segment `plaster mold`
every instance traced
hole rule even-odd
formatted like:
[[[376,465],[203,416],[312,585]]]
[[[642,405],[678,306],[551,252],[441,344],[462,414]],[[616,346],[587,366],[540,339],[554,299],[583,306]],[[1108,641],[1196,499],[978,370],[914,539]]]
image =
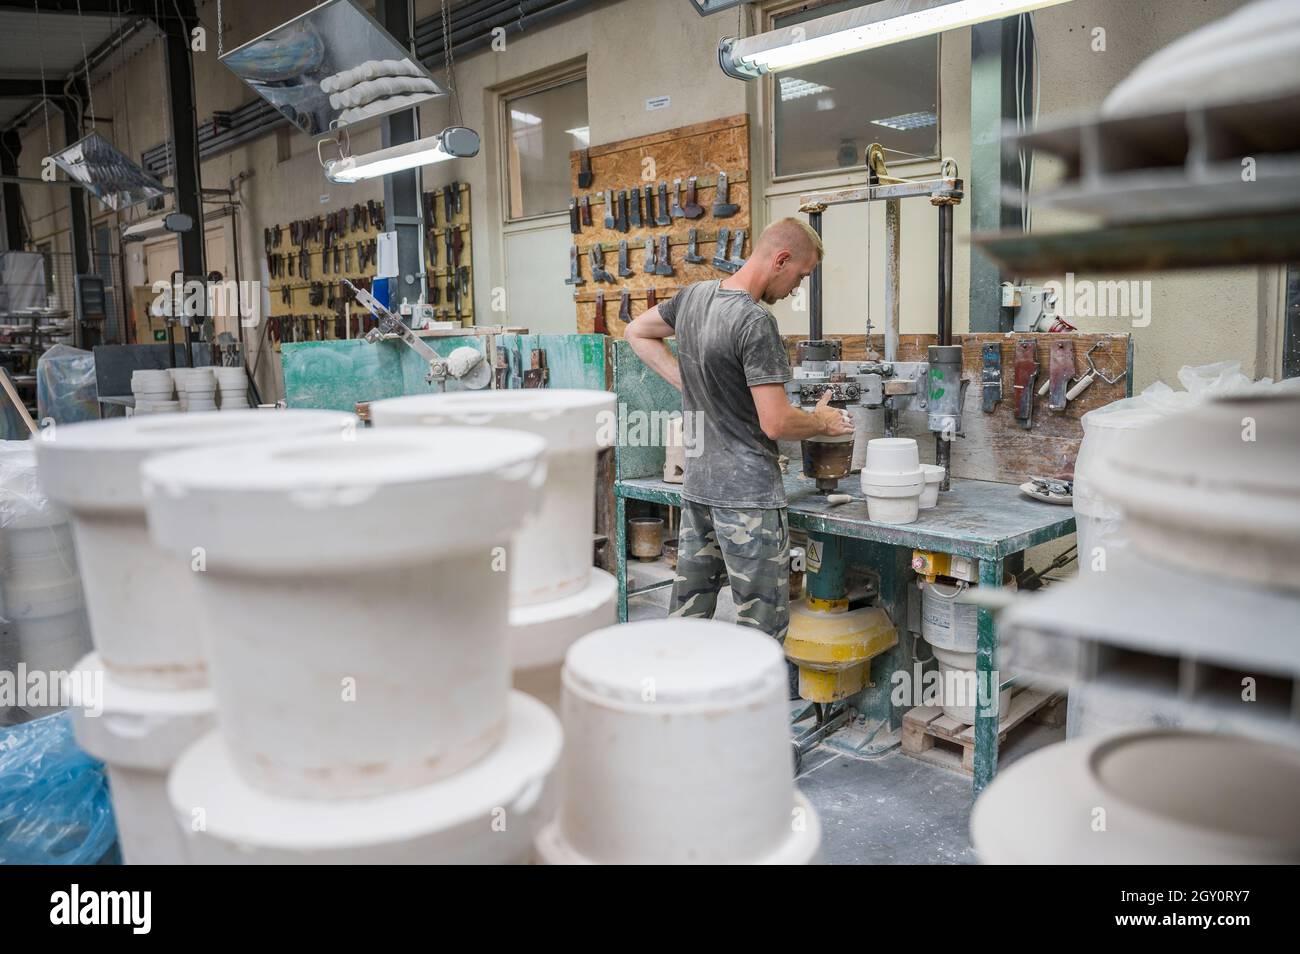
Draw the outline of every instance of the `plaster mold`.
[[[564,665],[562,713],[565,735],[559,816],[538,837],[539,860],[549,863],[811,863],[818,855],[821,831],[815,810],[795,791],[789,737],[786,664],[778,642],[756,631],[716,621],[670,619],[632,623],[603,629],[583,637],[570,648]]]
[[[203,652],[194,619],[193,587],[195,553],[167,554],[154,546],[147,533],[140,466],[153,455],[200,445],[230,445],[252,441],[278,441],[308,434],[344,434],[353,416],[327,411],[291,410],[179,416],[145,416],[58,426],[53,439],[37,442],[40,481],[47,495],[70,511],[94,645],[107,669],[123,684],[148,689],[191,689],[206,684]]]
[[[204,547],[207,571],[197,575],[198,618],[203,623],[222,734],[230,762],[248,785],[270,795],[314,799],[369,796],[416,788],[453,775],[484,758],[505,733],[509,669],[508,573],[494,568],[493,553],[541,501],[543,440],[531,434],[504,430],[392,427],[382,430],[178,453],[146,462],[143,473],[150,531],[162,551],[183,556]],[[491,507],[466,506],[473,499],[491,500]]]

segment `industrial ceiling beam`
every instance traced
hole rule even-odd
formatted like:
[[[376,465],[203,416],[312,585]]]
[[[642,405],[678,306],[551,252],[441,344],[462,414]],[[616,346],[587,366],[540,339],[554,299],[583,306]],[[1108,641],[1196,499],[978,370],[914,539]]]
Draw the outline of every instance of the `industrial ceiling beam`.
[[[179,19],[174,17],[159,25],[162,31],[168,89],[170,128],[173,145],[171,166],[174,208],[189,217],[194,226],[188,231],[178,233],[180,249],[179,264],[186,281],[206,279],[201,183],[193,68],[189,30],[197,21],[193,0],[174,0],[174,7],[182,14]]]
[[[0,98],[27,98],[44,96],[51,97],[62,97],[62,81],[44,81],[34,78],[22,78],[0,77]]]

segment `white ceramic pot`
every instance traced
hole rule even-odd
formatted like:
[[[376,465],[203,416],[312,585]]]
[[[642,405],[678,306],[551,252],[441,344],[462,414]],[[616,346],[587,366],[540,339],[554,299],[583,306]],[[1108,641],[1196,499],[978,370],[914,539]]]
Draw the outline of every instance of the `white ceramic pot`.
[[[78,745],[89,754],[106,763],[118,836],[126,864],[184,864],[182,834],[174,819],[167,796],[167,774],[182,752],[211,730],[216,722],[213,695],[209,690],[149,691],[123,685],[93,654],[77,662],[76,669],[101,681],[100,712],[84,704],[71,707],[73,728]]]
[[[890,524],[905,524],[918,520],[921,494],[926,482],[919,461],[919,451],[915,440],[908,438],[877,438],[868,442],[864,466],[860,476],[862,490],[867,500],[869,520]]]
[[[306,434],[342,434],[355,427],[355,417],[336,412],[299,410],[171,417],[148,416],[60,425],[55,440],[38,442],[37,455],[41,482],[47,494],[70,510],[96,651],[119,681],[142,688],[193,688],[205,685],[206,677],[192,593],[194,553],[180,558],[157,549],[147,535],[139,466],[154,454],[192,446],[286,439]]]
[[[919,509],[923,510],[933,508],[937,506],[940,487],[945,475],[945,468],[939,465],[927,464],[922,464],[921,467],[925,481],[919,501]]]
[[[971,725],[975,723],[978,704],[984,694],[980,689],[976,667],[976,652],[959,652],[931,645],[943,680],[942,710],[945,714],[956,721]],[[1000,719],[1008,710],[1013,692],[1012,686],[998,692],[997,714]],[[998,682],[1004,682],[1010,677],[1006,672],[998,672]],[[991,685],[986,692],[992,693]]]
[[[553,775],[563,741],[558,720],[543,704],[518,692],[508,693],[507,716],[501,742],[480,761],[441,781],[408,790],[353,799],[326,801],[269,795],[246,784],[218,733],[210,734],[184,754],[170,776],[169,793],[172,811],[185,840],[187,859],[194,864],[488,864],[525,863],[531,860],[533,838],[554,809]],[[193,824],[201,812],[203,826]]]
[[[790,750],[785,661],[778,642],[754,630],[714,621],[669,618],[605,628],[580,639],[570,648],[563,672],[562,718],[565,734],[559,814],[538,839],[539,857],[545,862],[636,863],[640,864],[810,862],[817,857],[821,834],[815,812],[795,794]]]
[[[611,574],[592,567],[587,586],[576,594],[544,603],[511,608],[509,617],[511,628],[510,651],[514,687],[539,699],[558,713],[560,707],[562,666],[569,647],[582,635],[617,624],[617,582]]]
[[[398,425],[452,425],[515,428],[533,433],[545,439],[547,475],[545,492],[540,512],[521,527],[513,548],[511,605],[519,606],[543,603],[577,593],[587,585],[592,561],[592,536],[594,524],[595,455],[600,448],[610,446],[617,435],[616,398],[611,392],[573,389],[527,389],[419,395],[372,402],[369,416],[376,429]]]
[[[508,652],[508,574],[493,565],[514,529],[539,503],[545,471],[541,438],[508,429],[390,428],[337,436],[182,452],[147,461],[142,470],[152,538],[168,553],[184,556],[203,547],[208,570],[195,575],[200,625],[205,635],[222,734],[243,779],[265,792],[300,798],[352,797],[418,787],[455,773],[484,756],[502,737],[510,675]],[[468,506],[470,500],[491,501],[491,506]]]
[[[1238,736],[1182,730],[1146,729],[1050,745],[1027,756],[1000,772],[974,805],[971,822],[972,841],[983,862],[993,864],[1093,864],[1118,865],[1189,864],[1300,864],[1300,750]]]

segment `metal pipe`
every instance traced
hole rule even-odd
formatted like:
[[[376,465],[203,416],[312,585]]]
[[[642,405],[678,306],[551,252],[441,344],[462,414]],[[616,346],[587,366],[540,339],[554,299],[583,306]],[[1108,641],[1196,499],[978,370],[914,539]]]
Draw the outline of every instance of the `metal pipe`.
[[[952,344],[953,266],[953,205],[947,202],[939,204],[939,270],[938,301],[938,344],[947,346]]]
[[[810,340],[821,341],[823,336],[822,305],[822,265],[820,261],[814,268],[810,276],[810,317],[809,336]],[[809,212],[809,225],[820,237],[822,233],[822,211]]]
[[[890,199],[885,202],[886,258],[885,307],[884,358],[889,363],[896,362],[900,325],[900,296],[901,212],[899,199]]]

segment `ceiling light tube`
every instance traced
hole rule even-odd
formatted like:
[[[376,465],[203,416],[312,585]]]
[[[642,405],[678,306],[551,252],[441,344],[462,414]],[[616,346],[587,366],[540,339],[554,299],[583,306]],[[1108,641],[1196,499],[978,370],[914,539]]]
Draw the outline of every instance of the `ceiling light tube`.
[[[803,66],[862,51],[1061,4],[1070,0],[882,0],[876,3],[750,37],[738,39],[727,37],[720,41],[718,52],[720,66],[727,75],[742,79],[754,79],[764,74]]]
[[[472,158],[479,153],[480,139],[476,132],[466,127],[453,126],[445,129],[437,135],[357,156],[351,156],[325,162],[325,175],[330,181],[344,184],[387,175],[454,158]]]

